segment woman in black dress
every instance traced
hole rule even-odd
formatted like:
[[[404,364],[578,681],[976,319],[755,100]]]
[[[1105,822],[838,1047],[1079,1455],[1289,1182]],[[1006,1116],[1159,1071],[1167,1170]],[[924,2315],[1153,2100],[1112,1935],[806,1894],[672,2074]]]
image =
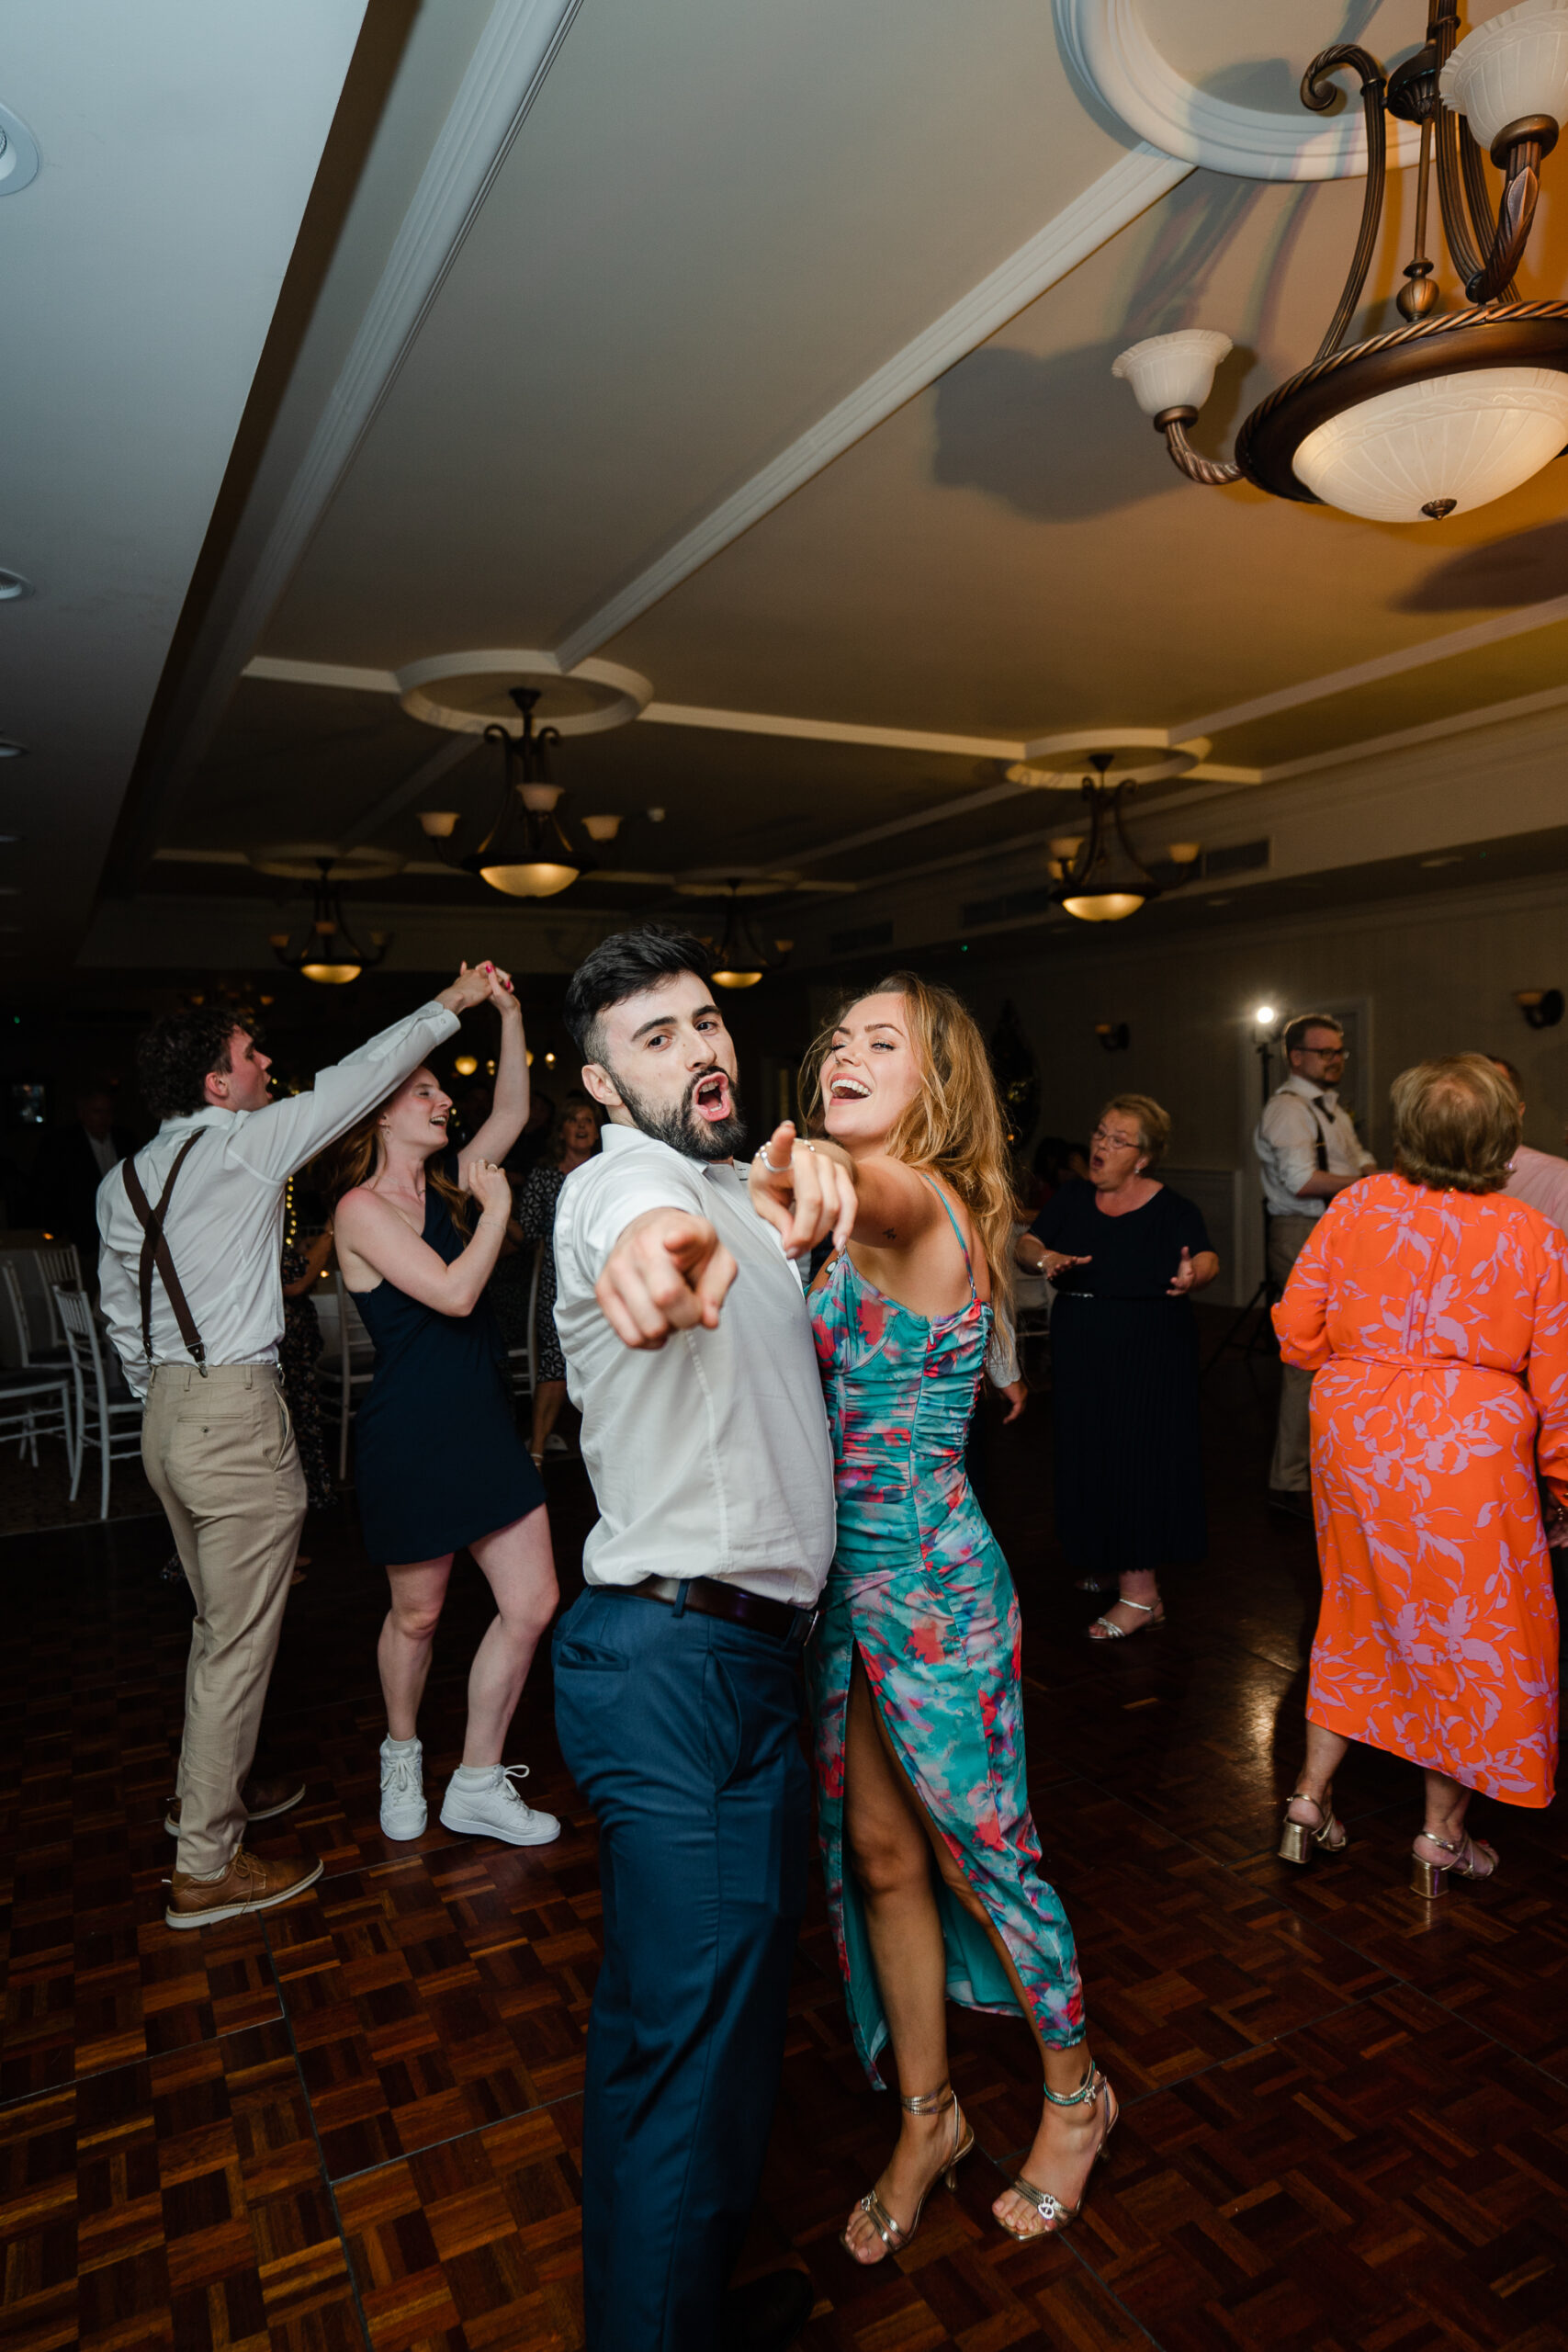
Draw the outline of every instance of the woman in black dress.
[[[1057,1285],[1051,1323],[1056,1519],[1061,1544],[1087,1589],[1118,1586],[1119,1600],[1089,1629],[1092,1639],[1115,1639],[1164,1621],[1156,1573],[1163,1565],[1199,1561],[1207,1549],[1199,1425],[1197,1333],[1190,1296],[1214,1278],[1218,1266],[1198,1207],[1152,1176],[1170,1137],[1169,1116],[1147,1096],[1124,1093],[1107,1102],[1090,1142],[1088,1181],[1066,1183],[1017,1243],[1017,1262]]]
[[[451,1779],[440,1813],[444,1826],[529,1846],[557,1838],[559,1823],[525,1804],[513,1782],[526,1768],[502,1766],[502,1750],[535,1650],[557,1604],[557,1589],[541,1481],[515,1426],[499,1333],[484,1295],[511,1215],[510,1185],[499,1163],[526,1118],[529,1083],[521,1015],[509,977],[487,966],[502,1027],[493,1110],[464,1153],[461,1191],[432,1163],[446,1148],[450,1101],[429,1069],[418,1069],[342,1147],[340,1166],[348,1186],[336,1209],[335,1233],[344,1278],[378,1351],[374,1379],[358,1416],[357,1479],[364,1541],[372,1559],[386,1566],[392,1595],[377,1653],[389,1729],[381,1749],[381,1828],[397,1840],[419,1837],[427,1821],[416,1717],[456,1551],[467,1545],[491,1585],[498,1608],[472,1661],[462,1764]],[[465,1190],[482,1211],[469,1237]]]

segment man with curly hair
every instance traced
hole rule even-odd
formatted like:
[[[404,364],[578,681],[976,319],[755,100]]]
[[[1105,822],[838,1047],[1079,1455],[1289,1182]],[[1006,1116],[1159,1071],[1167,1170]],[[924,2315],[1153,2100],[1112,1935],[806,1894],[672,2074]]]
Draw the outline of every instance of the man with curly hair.
[[[463,967],[456,980],[428,1003],[316,1077],[314,1090],[273,1102],[259,1039],[228,1011],[205,1007],[162,1015],[139,1041],[141,1091],[160,1129],[151,1143],[109,1171],[97,1195],[102,1310],[132,1389],[146,1400],[141,1458],[167,1514],[196,1602],[175,1803],[165,1824],[179,1840],[165,1918],[172,1928],[195,1928],[286,1902],[321,1876],[320,1860],[264,1861],[243,1849],[245,1822],[288,1811],[304,1789],[253,1781],[246,1790],[306,1501],[306,1487],[279,1381],[278,1356],[284,1324],[279,1248],[288,1179],[403,1081],[458,1024],[458,1014],[489,996],[492,967]]]

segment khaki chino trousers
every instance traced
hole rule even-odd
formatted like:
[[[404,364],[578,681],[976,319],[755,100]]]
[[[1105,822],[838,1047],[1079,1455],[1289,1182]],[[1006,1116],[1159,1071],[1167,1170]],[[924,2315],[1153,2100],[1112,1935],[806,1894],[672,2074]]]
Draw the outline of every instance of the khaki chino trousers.
[[[164,1506],[197,1605],[186,1682],[186,1715],[176,1789],[182,1804],[176,1869],[202,1879],[220,1876],[242,1843],[246,1817],[240,1790],[251,1768],[307,1501],[306,1487],[276,1368],[263,1364],[154,1366],[142,1428],[142,1458],[150,1482]]]
[[[1302,1368],[1282,1363],[1275,1445],[1269,1475],[1270,1489],[1305,1493],[1310,1490],[1310,1400],[1314,1374]],[[1271,1285],[1281,1295],[1296,1261],[1315,1227],[1314,1217],[1269,1215],[1268,1225],[1267,1268]]]

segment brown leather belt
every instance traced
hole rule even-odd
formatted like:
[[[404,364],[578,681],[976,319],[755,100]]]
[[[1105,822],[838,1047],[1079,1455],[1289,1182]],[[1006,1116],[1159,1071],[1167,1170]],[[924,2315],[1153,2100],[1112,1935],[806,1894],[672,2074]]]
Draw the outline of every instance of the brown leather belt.
[[[651,1577],[632,1585],[600,1587],[602,1590],[620,1592],[734,1623],[765,1634],[791,1647],[804,1647],[814,1629],[820,1612],[761,1596],[718,1579]]]

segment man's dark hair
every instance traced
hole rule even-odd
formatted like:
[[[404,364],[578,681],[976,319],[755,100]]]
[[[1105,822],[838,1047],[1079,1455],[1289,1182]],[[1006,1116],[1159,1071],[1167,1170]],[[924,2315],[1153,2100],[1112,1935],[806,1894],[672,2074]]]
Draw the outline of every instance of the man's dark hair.
[[[195,1112],[206,1106],[205,1080],[210,1074],[226,1074],[231,1069],[230,1039],[245,1026],[230,1008],[202,1007],[177,1011],[159,1016],[137,1042],[137,1065],[140,1092],[150,1115],[157,1122]]]
[[[1281,1041],[1287,1058],[1292,1051],[1304,1049],[1306,1033],[1314,1028],[1331,1029],[1342,1041],[1345,1034],[1342,1023],[1331,1015],[1310,1013],[1293,1017],[1284,1027]]]
[[[585,1062],[604,1062],[599,1023],[607,1010],[663,979],[690,972],[705,981],[710,979],[714,963],[709,950],[698,938],[651,923],[609,936],[583,960],[570,981],[564,1002],[564,1020]]]

